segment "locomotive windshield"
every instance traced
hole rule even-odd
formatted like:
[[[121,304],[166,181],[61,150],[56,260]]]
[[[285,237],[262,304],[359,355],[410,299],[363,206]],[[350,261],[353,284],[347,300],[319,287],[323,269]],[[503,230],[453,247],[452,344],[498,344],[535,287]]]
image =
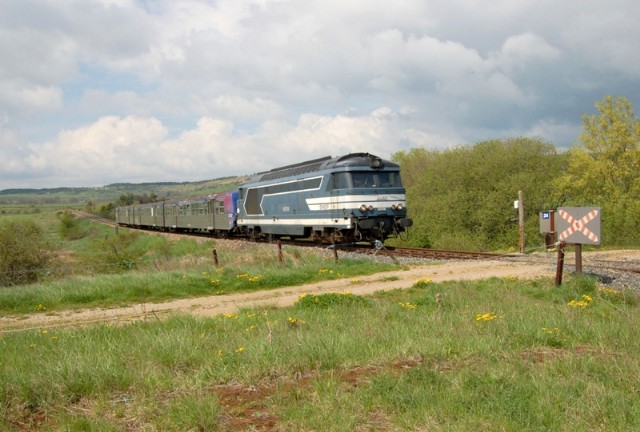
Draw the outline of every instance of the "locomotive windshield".
[[[333,188],[336,189],[363,188],[403,188],[399,172],[385,172],[377,171],[375,172],[369,171],[367,172],[347,172],[335,173],[333,176]]]

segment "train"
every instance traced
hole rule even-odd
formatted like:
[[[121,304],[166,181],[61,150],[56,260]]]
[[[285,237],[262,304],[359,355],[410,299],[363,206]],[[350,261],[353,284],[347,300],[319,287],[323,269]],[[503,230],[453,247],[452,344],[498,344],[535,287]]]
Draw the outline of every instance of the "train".
[[[332,244],[366,242],[377,244],[406,231],[413,223],[407,215],[406,194],[397,164],[369,153],[352,153],[335,157],[329,156],[282,167],[254,175],[236,190],[201,196],[120,207],[116,208],[116,222],[122,226],[169,231],[203,232],[218,237],[243,237],[259,241],[270,241],[282,238],[305,239]]]

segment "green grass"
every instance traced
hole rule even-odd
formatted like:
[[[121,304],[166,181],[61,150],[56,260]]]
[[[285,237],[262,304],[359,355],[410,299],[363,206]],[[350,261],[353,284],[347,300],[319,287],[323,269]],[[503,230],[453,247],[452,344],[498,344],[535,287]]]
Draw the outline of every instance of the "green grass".
[[[0,314],[13,315],[45,311],[51,313],[67,309],[94,307],[109,307],[151,302],[158,302],[181,298],[209,295],[217,295],[271,289],[345,277],[369,274],[401,267],[362,260],[340,260],[336,263],[322,258],[311,252],[301,253],[293,251],[289,254],[285,248],[286,265],[279,264],[276,251],[272,255],[254,252],[240,253],[234,260],[249,259],[253,261],[251,265],[230,262],[228,266],[215,269],[211,259],[203,260],[194,255],[183,264],[157,261],[143,270],[131,271],[117,263],[108,266],[110,270],[123,269],[120,273],[73,277],[37,284],[0,289]],[[254,253],[260,256],[250,259]]]
[[[631,430],[640,428],[640,380],[637,371],[640,366],[639,314],[636,297],[599,289],[591,279],[577,278],[557,289],[550,280],[524,281],[509,279],[437,284],[422,281],[405,290],[392,290],[366,298],[345,294],[307,295],[291,308],[246,310],[210,318],[178,317],[117,327],[106,325],[82,329],[51,329],[0,334],[0,430],[113,431],[136,430],[312,430],[335,431],[370,430],[527,430],[534,431]]]

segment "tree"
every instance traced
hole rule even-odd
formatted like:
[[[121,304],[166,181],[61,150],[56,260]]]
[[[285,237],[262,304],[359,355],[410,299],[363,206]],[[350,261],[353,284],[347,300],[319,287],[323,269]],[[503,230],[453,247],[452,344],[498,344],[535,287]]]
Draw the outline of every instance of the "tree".
[[[559,179],[557,187],[566,205],[585,206],[597,206],[602,208],[602,229],[603,237],[608,244],[635,244],[640,239],[640,120],[634,114],[632,106],[626,98],[607,96],[595,104],[598,114],[583,116],[583,129],[580,135],[580,142],[569,151],[569,161],[566,174]]]
[[[51,247],[46,240],[42,228],[30,219],[13,219],[0,223],[0,286],[6,286],[30,283],[37,281],[44,271],[52,258]]]
[[[400,163],[404,182],[407,190],[408,209],[414,221],[410,241],[413,246],[474,250],[510,248],[518,244],[517,224],[513,220],[516,215],[513,208],[513,201],[517,198],[519,190],[524,190],[527,238],[533,239],[538,237],[538,211],[553,208],[552,193],[552,180],[561,171],[564,158],[558,155],[554,146],[539,139],[515,138],[504,140],[491,140],[443,151],[428,151],[424,149],[413,149],[407,153],[401,152],[392,156]]]

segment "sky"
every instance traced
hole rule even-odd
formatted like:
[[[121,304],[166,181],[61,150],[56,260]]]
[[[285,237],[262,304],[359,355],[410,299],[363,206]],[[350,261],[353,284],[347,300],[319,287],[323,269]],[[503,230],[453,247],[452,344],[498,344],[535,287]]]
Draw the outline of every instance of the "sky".
[[[597,113],[593,105],[607,95],[626,97],[638,112],[640,107],[640,5],[637,0],[385,0],[0,0],[0,189],[101,186],[116,182],[194,181],[249,174],[320,157],[367,151],[385,158],[413,148],[445,149],[492,139],[523,137],[540,138],[563,150],[577,143],[584,115]]]

